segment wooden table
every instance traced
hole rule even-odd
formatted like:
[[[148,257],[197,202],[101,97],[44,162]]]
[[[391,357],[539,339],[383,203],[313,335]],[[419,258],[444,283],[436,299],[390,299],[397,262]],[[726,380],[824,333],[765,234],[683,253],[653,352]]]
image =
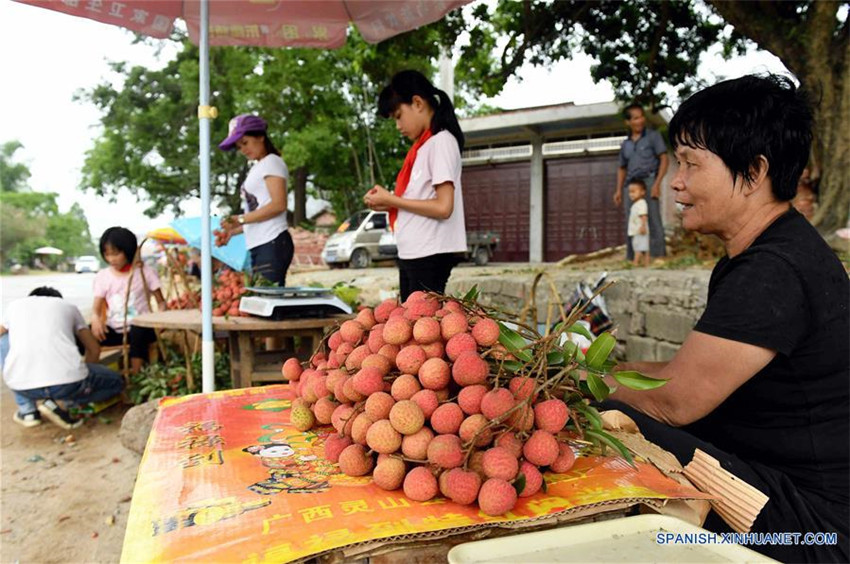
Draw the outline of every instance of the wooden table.
[[[269,337],[297,337],[301,339],[309,339],[313,342],[310,351],[322,339],[327,329],[351,317],[342,315],[325,318],[306,318],[275,321],[258,317],[212,317],[213,331],[227,332],[229,341],[231,372],[234,388],[250,387],[255,382],[282,381],[281,368],[284,356],[296,356],[295,350],[258,351],[255,345],[255,339]],[[202,329],[201,310],[192,310],[175,310],[142,314],[132,320],[132,325],[164,330],[183,330],[200,333]]]

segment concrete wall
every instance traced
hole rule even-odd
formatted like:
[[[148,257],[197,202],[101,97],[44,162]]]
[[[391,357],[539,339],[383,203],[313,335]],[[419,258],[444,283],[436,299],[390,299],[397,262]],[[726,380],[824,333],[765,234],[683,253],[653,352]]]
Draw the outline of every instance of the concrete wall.
[[[616,282],[603,293],[610,313],[615,323],[615,334],[618,340],[619,357],[628,360],[663,361],[671,359],[704,310],[710,271],[704,270],[675,271],[637,269],[610,272],[606,280]],[[446,294],[462,295],[475,284],[480,292],[479,301],[513,313],[520,313],[530,302],[532,285],[536,271],[512,272],[449,281]],[[538,284],[535,298],[539,322],[545,322],[550,303],[554,304],[549,282],[550,278],[564,301],[568,301],[579,281],[594,282],[602,272],[564,270],[552,268],[547,271],[551,278],[544,276]]]

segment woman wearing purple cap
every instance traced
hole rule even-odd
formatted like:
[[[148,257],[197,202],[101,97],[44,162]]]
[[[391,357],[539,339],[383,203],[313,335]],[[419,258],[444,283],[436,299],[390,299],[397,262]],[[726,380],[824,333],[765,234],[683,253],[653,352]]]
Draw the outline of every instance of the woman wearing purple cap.
[[[286,273],[293,257],[294,247],[286,220],[288,169],[280,154],[267,135],[267,123],[259,115],[243,114],[232,119],[229,124],[229,135],[218,146],[226,152],[237,148],[253,164],[240,186],[244,213],[240,215],[233,215],[221,221],[222,231],[217,237],[216,244],[220,246],[226,244],[233,234],[244,233],[247,247],[250,251],[253,271],[281,287],[285,286]]]

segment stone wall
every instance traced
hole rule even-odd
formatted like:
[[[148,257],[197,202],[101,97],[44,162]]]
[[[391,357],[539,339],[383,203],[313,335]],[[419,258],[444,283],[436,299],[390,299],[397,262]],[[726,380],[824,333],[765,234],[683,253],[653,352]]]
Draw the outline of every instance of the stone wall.
[[[607,280],[615,283],[603,293],[609,313],[614,320],[619,356],[628,360],[662,361],[671,359],[704,310],[710,271],[704,270],[674,271],[643,269],[608,272]],[[461,295],[474,285],[478,286],[482,303],[517,313],[529,305],[536,271],[514,272],[508,272],[449,281],[447,294]],[[545,322],[550,305],[554,303],[549,281],[555,286],[564,302],[569,301],[579,281],[594,282],[602,273],[598,271],[579,271],[550,268],[537,285],[535,300],[539,322]],[[552,313],[557,320],[557,309]]]

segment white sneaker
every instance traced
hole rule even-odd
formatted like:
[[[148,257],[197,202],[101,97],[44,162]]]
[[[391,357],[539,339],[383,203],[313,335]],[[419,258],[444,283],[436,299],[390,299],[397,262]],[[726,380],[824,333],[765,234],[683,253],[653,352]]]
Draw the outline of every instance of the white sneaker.
[[[38,407],[39,412],[57,426],[68,430],[76,428],[83,424],[83,419],[74,419],[67,411],[62,408],[54,401],[50,399],[46,399]]]
[[[42,424],[42,419],[37,411],[22,415],[17,411],[13,416],[13,420],[20,425],[28,428],[37,426]]]

